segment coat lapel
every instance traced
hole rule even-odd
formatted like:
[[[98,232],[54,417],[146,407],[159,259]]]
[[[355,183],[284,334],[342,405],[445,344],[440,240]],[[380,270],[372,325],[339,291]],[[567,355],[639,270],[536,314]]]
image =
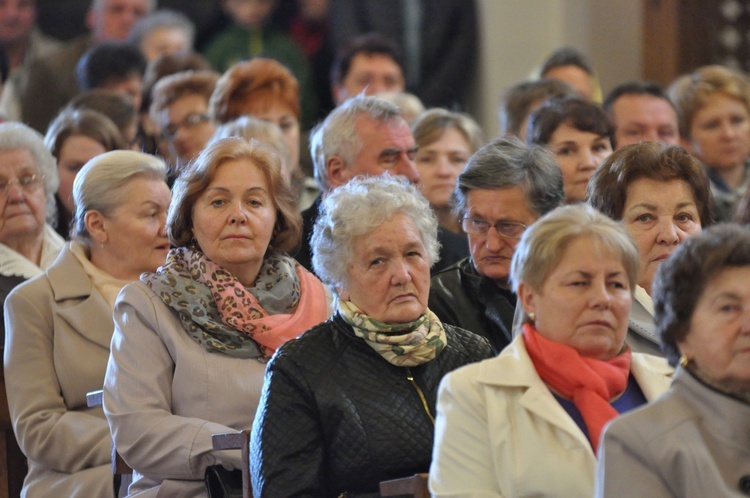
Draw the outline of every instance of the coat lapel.
[[[90,279],[78,260],[70,249],[70,245],[66,244],[58,260],[46,271],[53,293],[54,299],[57,305],[55,311],[55,319],[60,318],[68,327],[70,332],[76,333],[109,350],[110,342],[114,328],[112,314],[109,306],[101,295],[94,287]]]

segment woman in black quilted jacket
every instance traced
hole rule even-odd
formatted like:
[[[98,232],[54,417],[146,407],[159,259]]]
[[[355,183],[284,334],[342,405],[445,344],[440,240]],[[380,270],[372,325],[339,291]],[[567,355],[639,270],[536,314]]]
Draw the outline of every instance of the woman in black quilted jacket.
[[[443,323],[426,307],[430,283],[430,266],[438,259],[437,222],[426,199],[404,179],[386,176],[354,179],[325,198],[312,238],[314,271],[338,294],[338,304],[335,316],[281,347],[268,365],[263,393],[252,430],[251,451],[251,471],[254,496],[378,496],[379,482],[428,471],[431,459],[437,387],[442,377],[453,369],[492,356],[489,344],[480,336]]]

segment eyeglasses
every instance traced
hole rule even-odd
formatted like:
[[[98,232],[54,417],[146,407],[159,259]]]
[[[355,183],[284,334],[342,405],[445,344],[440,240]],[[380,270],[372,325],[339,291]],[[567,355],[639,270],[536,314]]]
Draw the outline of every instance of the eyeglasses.
[[[0,177],[0,195],[7,196],[12,185],[16,184],[25,192],[33,191],[44,178],[44,175],[40,175],[35,173],[36,174],[25,174],[20,177],[9,180]]]
[[[172,140],[176,135],[180,128],[190,129],[195,127],[210,120],[210,116],[207,114],[190,114],[179,122],[174,124],[170,124],[164,128],[161,134],[162,138],[168,140]]]
[[[493,226],[500,236],[510,239],[519,239],[527,226],[521,223],[506,221],[499,221],[492,223],[483,220],[468,218],[462,219],[462,227],[465,232],[472,235],[486,235]]]

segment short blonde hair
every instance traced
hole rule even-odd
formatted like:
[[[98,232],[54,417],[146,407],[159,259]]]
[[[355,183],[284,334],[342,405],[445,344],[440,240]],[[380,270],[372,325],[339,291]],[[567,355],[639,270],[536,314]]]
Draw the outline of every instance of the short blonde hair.
[[[468,115],[461,113],[453,112],[440,108],[432,108],[419,115],[415,120],[412,126],[412,130],[415,141],[420,148],[439,140],[447,128],[452,128],[458,131],[463,137],[469,146],[471,154],[475,153],[483,144],[483,135],[480,126]]]
[[[590,206],[582,204],[559,207],[539,219],[524,232],[515,250],[511,265],[510,278],[513,291],[517,293],[520,283],[525,283],[538,292],[543,286],[550,273],[557,267],[565,253],[566,248],[575,240],[584,237],[589,237],[619,257],[629,280],[631,293],[634,292],[640,268],[640,259],[637,247],[622,224],[614,221]]]
[[[715,94],[719,93],[742,103],[750,113],[750,89],[747,78],[740,72],[718,65],[702,66],[691,74],[681,76],[670,85],[667,91],[669,97],[678,111],[678,118],[679,130],[682,137],[690,139],[692,122],[696,114],[706,103],[707,99]]]

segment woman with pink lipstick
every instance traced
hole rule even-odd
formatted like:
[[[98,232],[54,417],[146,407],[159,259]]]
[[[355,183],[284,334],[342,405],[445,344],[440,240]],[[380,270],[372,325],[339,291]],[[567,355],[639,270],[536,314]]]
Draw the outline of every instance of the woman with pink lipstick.
[[[593,495],[596,457],[600,434],[608,421],[662,394],[669,386],[672,370],[662,358],[632,352],[625,342],[633,292],[639,269],[638,249],[621,225],[586,205],[560,207],[539,219],[524,232],[512,260],[511,282],[525,313],[523,331],[499,356],[449,373],[442,381],[439,394],[430,488],[433,496],[502,496],[507,498],[533,496],[587,497]]]
[[[114,326],[112,317],[115,300],[124,285],[138,279],[142,272],[152,271],[165,262],[169,246],[165,228],[166,215],[171,196],[165,181],[166,167],[162,161],[146,154],[130,151],[112,151],[91,159],[78,173],[73,184],[73,197],[76,208],[73,222],[72,241],[65,244],[58,258],[44,273],[14,289],[5,302],[7,331],[5,353],[5,378],[10,412],[18,442],[28,460],[29,472],[24,482],[23,496],[44,496],[97,497],[116,496],[118,481],[113,481],[111,462],[112,442],[107,422],[100,407],[88,408],[85,401],[87,392],[102,389]]]
[[[712,223],[712,204],[708,178],[699,161],[681,147],[646,141],[623,147],[611,155],[593,176],[589,184],[588,203],[614,220],[622,221],[638,247],[641,261],[640,277],[636,285],[627,341],[633,350],[652,354],[663,355],[653,321],[654,312],[651,286],[659,266],[684,240]]]
[[[278,347],[329,317],[329,297],[322,283],[285,254],[298,244],[302,224],[288,181],[284,178],[279,158],[271,147],[234,137],[211,143],[179,176],[173,188],[174,198],[167,217],[168,234],[173,245],[165,264],[155,272],[146,273],[122,291],[115,308],[115,330],[104,388],[104,410],[119,454],[135,471],[129,495],[203,497],[207,492],[203,482],[207,467],[215,465],[241,470],[241,451],[214,451],[211,435],[249,429],[257,406],[267,361]]]
[[[437,222],[426,199],[405,178],[384,175],[370,178],[357,177],[324,198],[312,237],[313,265],[317,274],[336,291],[338,298],[335,316],[281,347],[268,366],[264,390],[252,430],[250,464],[255,497],[310,496],[377,496],[380,482],[428,471],[433,442],[435,402],[439,380],[450,370],[491,356],[490,346],[482,337],[443,323],[426,307],[430,283],[429,268],[438,255]]]
[[[682,76],[670,85],[668,92],[677,109],[681,139],[685,148],[701,160],[706,168],[711,184],[715,219],[719,222],[730,221],[742,195],[750,186],[750,85],[744,74],[726,67],[712,65],[701,67],[691,74]]]
[[[563,176],[566,204],[583,202],[586,198],[586,187],[595,170],[612,152],[612,143],[614,128],[602,107],[595,103],[577,96],[563,96],[550,99],[531,115],[527,143],[548,146],[554,154]]]

